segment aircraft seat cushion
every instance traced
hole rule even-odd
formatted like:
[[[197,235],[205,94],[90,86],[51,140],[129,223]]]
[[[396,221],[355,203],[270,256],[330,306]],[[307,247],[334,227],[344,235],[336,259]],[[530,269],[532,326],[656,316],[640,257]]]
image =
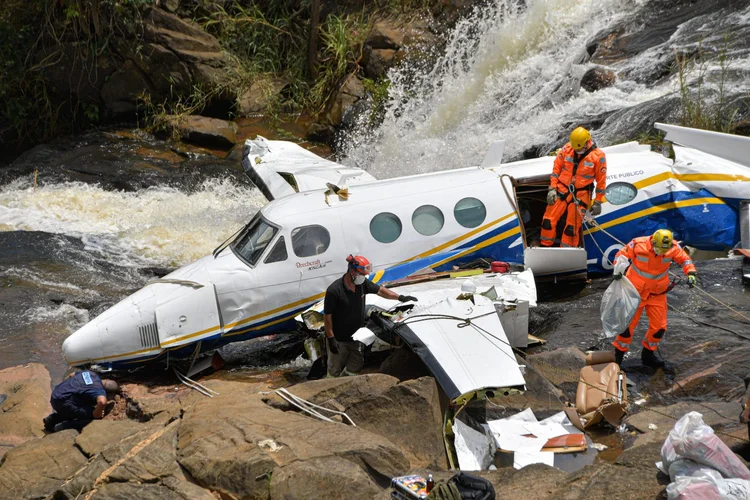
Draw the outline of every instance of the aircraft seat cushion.
[[[579,382],[577,390],[576,405],[579,414],[584,415],[596,410],[600,407],[605,400],[615,400],[618,393],[618,377],[621,372],[619,366],[615,363],[603,363],[599,364],[586,366],[581,370]],[[623,402],[627,403],[627,389],[626,380],[623,372]]]

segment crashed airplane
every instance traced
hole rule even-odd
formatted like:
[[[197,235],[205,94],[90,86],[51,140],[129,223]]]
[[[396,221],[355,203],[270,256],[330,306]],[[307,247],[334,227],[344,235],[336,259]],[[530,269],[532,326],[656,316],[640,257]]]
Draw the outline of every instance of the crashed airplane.
[[[373,281],[385,284],[427,269],[442,271],[477,259],[500,260],[529,267],[537,279],[579,279],[589,272],[611,271],[610,261],[620,246],[613,237],[625,241],[667,225],[684,244],[707,250],[727,249],[740,241],[739,214],[743,200],[750,200],[750,185],[747,166],[735,161],[750,157],[750,139],[720,134],[730,144],[717,151],[709,147],[716,138],[694,130],[687,140],[694,148],[675,146],[675,161],[634,142],[603,148],[608,158],[608,184],[602,212],[585,230],[581,248],[538,248],[537,243],[553,157],[502,164],[502,144],[493,144],[481,166],[377,181],[362,169],[347,167],[323,159],[293,143],[260,139],[246,141],[243,168],[270,200],[227,245],[222,245],[211,254],[152,283],[113,306],[67,338],[62,346],[65,358],[71,366],[97,364],[104,367],[127,368],[150,361],[193,356],[227,344],[294,328],[294,317],[322,298],[327,286],[346,271],[345,257],[352,252],[367,255],[374,267]],[[725,158],[728,151],[741,151],[739,157]]]

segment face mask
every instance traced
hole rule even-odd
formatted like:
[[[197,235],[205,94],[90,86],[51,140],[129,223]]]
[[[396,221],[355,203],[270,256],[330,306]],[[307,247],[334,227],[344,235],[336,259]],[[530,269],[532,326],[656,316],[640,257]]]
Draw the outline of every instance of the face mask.
[[[357,285],[361,285],[365,282],[366,278],[366,276],[362,275],[356,275],[353,280],[354,284]]]

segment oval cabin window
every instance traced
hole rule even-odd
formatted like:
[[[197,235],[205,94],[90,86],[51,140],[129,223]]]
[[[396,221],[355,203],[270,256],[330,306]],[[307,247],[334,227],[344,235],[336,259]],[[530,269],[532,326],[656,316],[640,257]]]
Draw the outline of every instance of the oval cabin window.
[[[425,205],[416,209],[412,216],[412,223],[415,229],[422,235],[429,236],[436,234],[442,229],[444,222],[444,217],[439,208],[431,205]]]
[[[483,223],[486,217],[486,209],[483,203],[479,199],[468,197],[459,201],[455,206],[454,211],[454,215],[458,223],[462,226],[468,228],[473,228],[478,226]]]
[[[293,250],[296,256],[301,257],[309,257],[321,254],[325,252],[330,244],[330,234],[323,226],[317,225],[298,227],[291,232],[291,237]]]
[[[634,185],[626,182],[615,182],[607,186],[605,193],[606,200],[613,205],[622,205],[631,201],[636,197],[638,190]]]
[[[397,240],[401,234],[402,230],[402,224],[400,220],[395,214],[386,212],[377,215],[370,221],[370,230],[371,234],[376,241],[383,243],[391,243]]]

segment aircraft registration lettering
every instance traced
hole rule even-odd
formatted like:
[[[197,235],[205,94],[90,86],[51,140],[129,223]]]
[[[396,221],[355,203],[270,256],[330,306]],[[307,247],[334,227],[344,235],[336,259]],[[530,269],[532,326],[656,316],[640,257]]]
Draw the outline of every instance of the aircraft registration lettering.
[[[607,176],[607,181],[611,180],[632,177],[641,175],[645,174],[643,170],[637,170],[635,171],[627,172],[610,175]]]

